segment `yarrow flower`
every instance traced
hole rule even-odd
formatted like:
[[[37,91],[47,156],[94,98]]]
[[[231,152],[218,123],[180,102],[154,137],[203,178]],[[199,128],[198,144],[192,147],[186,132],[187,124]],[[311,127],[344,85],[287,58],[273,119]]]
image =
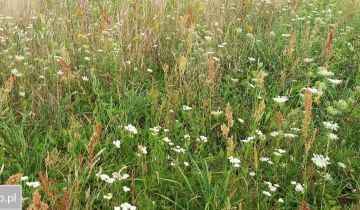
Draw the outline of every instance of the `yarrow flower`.
[[[254,140],[256,138],[254,136],[250,136],[250,137],[245,138],[247,139],[240,140],[241,142],[248,143]]]
[[[172,148],[172,150],[178,153],[185,153],[185,149],[177,145],[176,147]]]
[[[324,127],[331,130],[337,131],[339,128],[338,124],[331,121],[327,121],[323,122]]]
[[[276,191],[278,187],[281,187],[277,184],[274,184],[274,186],[271,182],[267,182],[266,180],[265,184],[267,184],[269,188],[269,189],[271,192],[275,192]]]
[[[327,78],[329,79],[327,80],[333,84],[337,85],[342,83],[342,80],[334,79]]]
[[[270,158],[266,157],[262,157],[261,156],[260,161],[269,163],[271,166],[273,163]]]
[[[279,133],[281,132],[275,131],[274,131],[270,133],[270,136],[275,137],[281,134]]]
[[[136,206],[132,206],[132,205],[126,202],[124,203],[123,203],[118,207],[114,207],[114,210],[136,210],[137,208]]]
[[[285,152],[286,154],[286,151],[282,149],[276,149],[275,153],[274,151],[273,154],[277,156],[282,156]]]
[[[101,180],[106,182],[107,183],[111,184],[112,183],[116,180],[114,179],[116,178],[110,177],[106,174],[97,174],[97,175]]]
[[[304,193],[304,188],[301,184],[294,181],[291,181],[291,184],[294,185],[295,185],[295,191],[302,193]]]
[[[294,138],[298,137],[298,135],[290,133],[284,133],[284,137],[290,138]]]
[[[132,125],[130,124],[126,126],[123,127],[126,129],[126,130],[133,134],[137,134],[138,133],[137,129]]]
[[[263,194],[269,197],[271,197],[271,193],[267,191],[262,191]]]
[[[313,154],[312,160],[316,166],[318,166],[320,168],[326,168],[328,164],[329,165],[330,163],[330,158],[326,156],[325,158],[323,155]]]
[[[26,182],[26,185],[30,187],[36,188],[40,186],[40,182],[36,181],[32,182]]]
[[[205,143],[208,141],[208,138],[204,136],[201,136],[195,140],[200,141],[201,141]]]
[[[328,133],[328,138],[331,140],[338,140],[339,138],[336,134],[332,133]]]
[[[128,192],[132,190],[128,187],[126,186],[123,186],[123,190],[124,192]]]
[[[139,150],[140,154],[146,155],[148,152],[147,151],[147,147],[140,145],[138,147],[138,152]]]
[[[118,148],[120,148],[121,144],[120,140],[115,140],[117,141],[113,141],[113,144]]]
[[[322,92],[316,88],[312,87],[307,87],[309,88],[303,88],[306,89],[312,93],[313,94],[318,95],[322,95]]]
[[[319,74],[323,76],[333,76],[334,74],[334,73],[329,71],[324,67],[318,67]]]
[[[154,135],[156,135],[160,132],[161,126],[157,126],[149,129],[152,133]]]
[[[284,103],[290,99],[286,96],[278,96],[272,99],[274,100],[274,101],[278,103]]]
[[[230,162],[231,163],[232,163],[235,168],[241,167],[240,166],[241,161],[239,159],[232,156],[231,156],[229,157],[228,158]]]
[[[327,181],[333,181],[333,179],[329,173],[325,173],[323,176],[323,178]]]

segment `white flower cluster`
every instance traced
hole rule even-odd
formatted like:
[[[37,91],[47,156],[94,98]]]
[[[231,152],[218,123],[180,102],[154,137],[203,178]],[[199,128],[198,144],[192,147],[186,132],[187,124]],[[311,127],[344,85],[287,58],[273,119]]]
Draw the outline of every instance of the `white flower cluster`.
[[[106,174],[102,174],[98,173],[97,172],[96,177],[100,178],[103,181],[110,184],[116,181],[117,180],[124,180],[128,178],[129,176],[130,175],[126,174],[121,175],[121,174],[117,172],[113,172],[115,173],[112,173],[112,177]]]
[[[330,130],[337,131],[339,128],[338,124],[333,122],[334,121],[327,121],[323,122],[323,124],[325,128]]]
[[[202,142],[206,143],[208,140],[208,138],[204,136],[201,136],[197,138],[196,141],[201,142]]]
[[[326,156],[325,158],[323,155],[313,154],[312,160],[316,166],[318,166],[320,168],[326,168],[328,164],[329,165],[330,163],[330,158]]]
[[[269,163],[271,166],[273,163],[270,158],[266,157],[262,157],[261,156],[260,161]]]
[[[137,208],[137,207],[130,204],[126,202],[124,204],[123,202],[120,206],[114,207],[114,210],[136,210]]]
[[[127,125],[123,127],[128,131],[133,134],[137,134],[138,132],[135,126],[134,126],[130,124]]]
[[[295,191],[302,193],[304,193],[304,188],[301,184],[294,181],[291,181],[291,184],[294,185],[295,185]]]
[[[230,162],[231,163],[232,163],[235,168],[236,168],[240,167],[240,163],[241,163],[240,159],[236,158],[232,156],[228,157],[228,158]]]
[[[273,154],[277,156],[281,156],[286,153],[286,150],[280,149],[276,149],[275,153],[274,151]]]

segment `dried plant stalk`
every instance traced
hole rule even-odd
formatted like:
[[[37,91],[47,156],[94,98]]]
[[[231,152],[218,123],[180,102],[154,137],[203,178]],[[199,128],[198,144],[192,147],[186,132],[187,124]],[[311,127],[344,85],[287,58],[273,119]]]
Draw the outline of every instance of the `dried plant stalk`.
[[[229,128],[233,127],[234,123],[232,109],[229,103],[228,102],[227,107],[225,113],[226,118],[227,120],[228,126]]]
[[[14,87],[15,82],[16,78],[15,76],[10,76],[6,82],[5,82],[3,86],[0,90],[0,114],[1,114],[5,111],[6,111],[8,107],[7,107],[9,95]]]
[[[102,131],[101,124],[99,123],[97,123],[95,129],[91,138],[88,144],[86,150],[87,148],[88,155],[90,160],[92,159],[94,155],[94,151],[95,147],[100,140],[101,132]]]
[[[70,195],[69,191],[65,191],[60,201],[60,203],[57,207],[56,209],[59,210],[70,210],[71,203],[70,199]]]
[[[47,196],[50,200],[51,202],[55,202],[56,199],[55,192],[54,190],[50,190],[49,187],[50,185],[51,187],[51,181],[49,181],[45,173],[43,172],[39,172],[38,175],[40,179],[42,186],[43,190]],[[55,181],[53,180],[52,180],[53,182]]]
[[[258,123],[261,119],[264,113],[264,112],[266,105],[264,100],[262,100],[259,104],[257,109],[256,110],[254,114],[255,122]]]
[[[8,178],[8,179],[6,183],[6,185],[16,185],[20,183],[22,175],[21,173],[17,173],[12,175]]]
[[[304,108],[305,108],[303,124],[302,133],[302,135],[305,141],[307,141],[306,140],[308,136],[308,131],[311,119],[312,111],[311,113],[312,105],[312,93],[308,90],[306,90],[305,95],[305,101]]]
[[[37,190],[33,192],[32,197],[32,203],[25,209],[30,210],[48,210],[50,209],[48,204],[44,203],[41,199],[41,196],[38,190]]]
[[[227,155],[229,156],[233,156],[234,154],[235,145],[234,141],[232,137],[230,137],[229,139],[228,137],[227,144]]]

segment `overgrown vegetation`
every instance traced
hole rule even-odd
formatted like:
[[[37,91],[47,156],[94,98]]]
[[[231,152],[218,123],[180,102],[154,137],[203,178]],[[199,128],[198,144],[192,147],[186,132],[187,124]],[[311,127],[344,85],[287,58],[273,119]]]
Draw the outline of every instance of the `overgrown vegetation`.
[[[32,209],[262,209],[360,209],[359,193],[360,181],[360,73],[360,2],[356,0],[263,0],[206,0],[155,0],[151,1],[83,0],[71,1],[37,0],[34,16],[11,18],[8,13],[0,16],[0,167],[0,184],[21,184],[23,188],[24,206]]]

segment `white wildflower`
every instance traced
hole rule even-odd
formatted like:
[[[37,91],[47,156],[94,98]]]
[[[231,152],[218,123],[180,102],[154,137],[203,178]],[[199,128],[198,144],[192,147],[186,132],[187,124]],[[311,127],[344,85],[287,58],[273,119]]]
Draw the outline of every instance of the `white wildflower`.
[[[338,166],[345,169],[346,167],[346,165],[344,163],[340,162],[338,162]]]
[[[247,139],[240,140],[241,142],[248,143],[254,140],[256,138],[254,136],[250,136],[250,137],[245,138]]]
[[[274,100],[274,101],[278,103],[284,103],[290,99],[286,96],[278,96],[272,99]]]
[[[304,189],[302,185],[299,183],[297,183],[295,187],[295,191],[299,192],[304,193]]]
[[[318,95],[322,95],[322,92],[315,88],[309,87],[306,89],[308,90],[313,94]]]
[[[144,155],[145,155],[149,152],[147,152],[147,147],[140,145],[138,147],[139,152]]]
[[[183,110],[185,111],[192,110],[192,107],[185,105],[183,105]]]
[[[323,176],[326,181],[333,181],[333,179],[329,173],[325,173]]]
[[[124,126],[125,129],[129,131],[129,132],[133,134],[137,134],[138,133],[137,129],[132,125],[130,124],[126,126]]]
[[[298,137],[298,135],[290,133],[284,133],[284,137],[289,138],[294,138]]]
[[[337,85],[343,82],[341,81],[343,80],[333,79],[327,78],[329,79],[327,80],[333,84]]]
[[[115,140],[117,141],[113,141],[113,144],[118,148],[120,148],[121,144],[120,140]]]
[[[271,197],[271,193],[267,191],[262,191],[263,194],[269,197]]]
[[[338,140],[339,138],[336,134],[332,133],[328,133],[328,138],[331,140]]]
[[[243,119],[239,118],[236,119],[242,124],[245,122]]]
[[[281,132],[275,131],[274,131],[270,133],[270,136],[275,137],[281,134],[279,133]]]
[[[332,130],[337,131],[339,128],[338,124],[333,122],[334,121],[324,121],[323,123],[324,127],[330,130]]]
[[[323,155],[313,154],[312,160],[316,166],[318,166],[320,168],[326,168],[328,164],[329,165],[330,163],[330,158],[326,156],[325,158]]]
[[[200,136],[201,137],[197,138],[197,141],[201,141],[205,143],[206,142],[208,141],[208,138],[204,136]]]
[[[107,193],[107,194],[103,196],[103,198],[108,200],[112,199],[113,195],[112,193]]]
[[[26,182],[26,185],[30,187],[36,188],[40,186],[40,182],[36,181],[32,182]]]
[[[136,206],[132,206],[132,205],[126,202],[124,204],[123,202],[120,206],[122,210],[136,210],[137,209]]]
[[[241,161],[239,159],[232,156],[228,157],[228,158],[231,164],[232,162],[233,166],[237,168],[241,166],[240,165]]]
[[[25,181],[28,180],[28,176],[22,176],[21,179],[21,181]]]
[[[319,74],[323,76],[333,76],[334,74],[334,73],[329,71],[324,67],[318,67]]]
[[[123,186],[123,190],[124,192],[128,192],[132,190],[128,187],[126,186]]]

